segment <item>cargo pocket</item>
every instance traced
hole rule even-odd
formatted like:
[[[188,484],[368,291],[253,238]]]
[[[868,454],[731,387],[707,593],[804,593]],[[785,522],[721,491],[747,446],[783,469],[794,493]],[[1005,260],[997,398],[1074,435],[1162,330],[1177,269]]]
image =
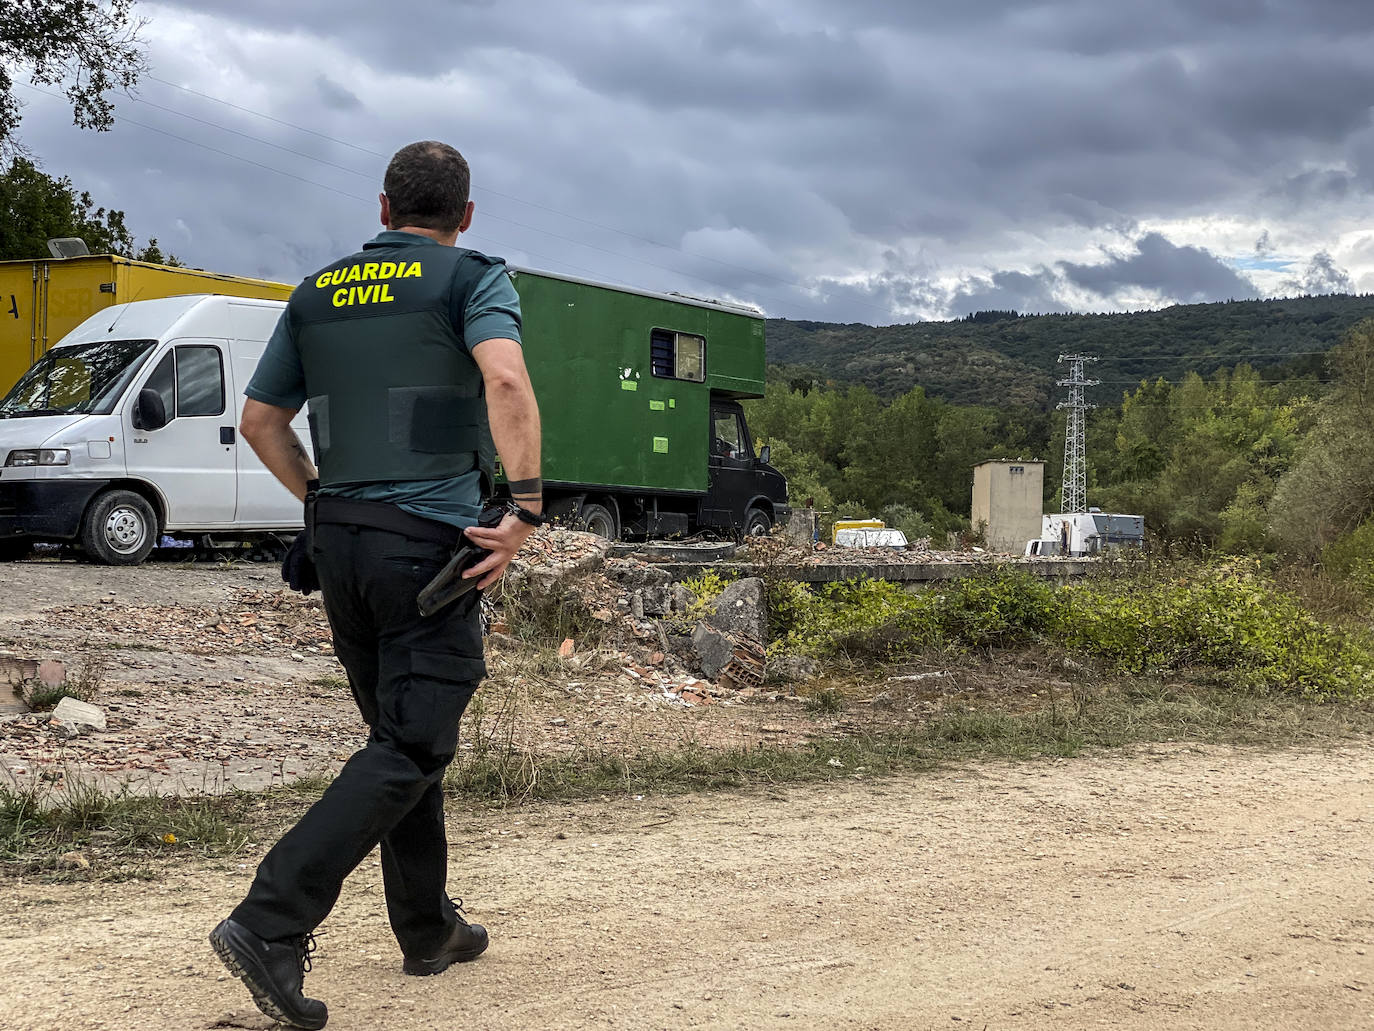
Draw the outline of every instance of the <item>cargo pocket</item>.
[[[487,673],[484,659],[437,652],[412,650],[409,654],[409,670],[396,686],[390,707],[394,725],[392,729],[402,750],[425,772],[429,773],[451,761],[456,751],[459,721],[478,684]]]

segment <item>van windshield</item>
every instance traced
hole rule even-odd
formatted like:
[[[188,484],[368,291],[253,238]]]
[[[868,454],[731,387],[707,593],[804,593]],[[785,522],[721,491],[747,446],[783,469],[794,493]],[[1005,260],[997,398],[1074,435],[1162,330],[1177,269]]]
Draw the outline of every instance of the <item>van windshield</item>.
[[[102,341],[55,348],[47,352],[18,382],[0,402],[0,419],[45,415],[76,414],[106,414],[111,411],[125,388],[155,344],[156,339]]]

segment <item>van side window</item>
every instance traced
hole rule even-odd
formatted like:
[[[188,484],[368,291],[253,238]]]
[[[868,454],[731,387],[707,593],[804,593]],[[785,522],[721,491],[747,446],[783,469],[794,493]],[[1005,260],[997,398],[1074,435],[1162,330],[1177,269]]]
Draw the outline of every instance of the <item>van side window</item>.
[[[169,419],[175,416],[174,355],[170,352],[164,356],[146,382],[145,386],[156,391],[160,394],[165,410]]]
[[[680,379],[695,382],[704,382],[705,339],[700,336],[655,328],[651,332],[650,345],[651,373],[656,377]]]
[[[225,409],[223,372],[219,348],[211,346],[185,346],[176,348],[177,416],[215,416],[223,414]]]

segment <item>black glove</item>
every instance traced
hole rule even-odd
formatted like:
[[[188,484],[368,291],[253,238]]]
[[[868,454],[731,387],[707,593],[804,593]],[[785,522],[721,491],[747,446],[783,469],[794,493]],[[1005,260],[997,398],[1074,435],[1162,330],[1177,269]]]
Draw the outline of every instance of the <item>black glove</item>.
[[[307,533],[301,532],[296,535],[287,551],[282,564],[282,578],[290,588],[307,596],[320,587],[315,565],[310,555]]]

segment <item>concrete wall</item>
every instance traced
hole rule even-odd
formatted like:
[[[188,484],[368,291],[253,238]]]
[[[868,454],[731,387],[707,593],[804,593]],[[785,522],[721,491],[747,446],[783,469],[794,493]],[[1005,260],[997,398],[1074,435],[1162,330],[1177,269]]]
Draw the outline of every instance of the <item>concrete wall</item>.
[[[1044,463],[1036,461],[988,461],[975,466],[972,500],[972,525],[974,529],[984,527],[988,550],[1023,555],[1026,542],[1040,536],[1043,501]]]

